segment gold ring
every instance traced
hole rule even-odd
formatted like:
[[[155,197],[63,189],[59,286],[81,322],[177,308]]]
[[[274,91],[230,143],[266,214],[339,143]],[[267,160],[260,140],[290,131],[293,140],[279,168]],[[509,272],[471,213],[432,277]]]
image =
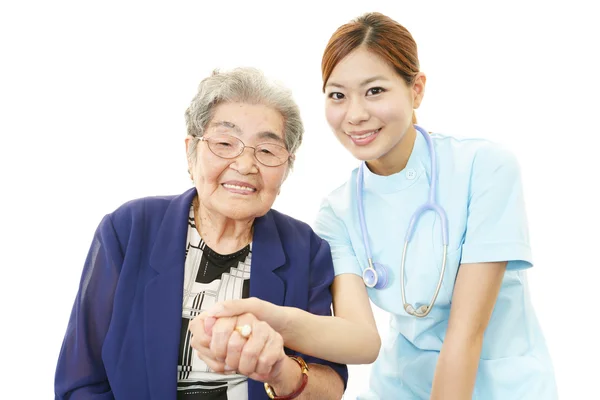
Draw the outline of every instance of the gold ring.
[[[251,326],[246,324],[247,325],[240,326],[236,326],[235,331],[237,331],[242,337],[247,338],[251,335],[252,331],[252,330]]]

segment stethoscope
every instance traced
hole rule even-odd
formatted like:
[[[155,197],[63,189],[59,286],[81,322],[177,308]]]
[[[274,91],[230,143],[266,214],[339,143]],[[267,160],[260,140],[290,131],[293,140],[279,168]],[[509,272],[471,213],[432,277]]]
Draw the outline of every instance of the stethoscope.
[[[404,310],[409,314],[419,318],[426,317],[430,312],[436,300],[442,285],[446,264],[448,244],[448,225],[447,216],[444,210],[436,201],[437,189],[437,166],[436,155],[432,140],[428,132],[419,126],[414,125],[426,140],[431,161],[431,174],[428,201],[419,207],[412,216],[406,234],[402,256],[400,277],[401,281],[401,293]],[[436,212],[441,220],[441,224],[443,247],[443,255],[442,266],[437,286],[429,305],[423,305],[416,309],[406,301],[404,277],[406,256],[408,245],[412,237],[419,218],[428,210]],[[387,268],[380,264],[373,262],[369,241],[363,206],[364,161],[359,168],[357,176],[357,193],[359,217],[362,236],[368,259],[368,267],[364,270],[362,275],[365,285],[370,288],[381,289],[385,288],[388,282]]]

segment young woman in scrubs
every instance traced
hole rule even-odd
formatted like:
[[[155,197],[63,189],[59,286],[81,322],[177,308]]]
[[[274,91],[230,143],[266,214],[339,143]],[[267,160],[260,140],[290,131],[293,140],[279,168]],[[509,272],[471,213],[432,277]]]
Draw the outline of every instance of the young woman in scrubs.
[[[347,182],[330,193],[323,203],[314,228],[331,246],[336,277],[332,286],[335,317],[317,317],[298,310],[281,308],[254,299],[223,305],[212,314],[222,316],[251,311],[281,332],[287,346],[333,361],[348,363],[370,362],[380,343],[368,299],[391,314],[389,341],[384,343],[372,369],[369,391],[359,399],[520,399],[551,400],[557,398],[552,363],[528,293],[525,270],[532,266],[532,261],[519,167],[512,153],[484,139],[459,139],[439,134],[430,135],[436,155],[437,175],[432,174],[431,156],[425,136],[416,129],[414,113],[424,98],[427,76],[420,71],[416,45],[409,31],[393,20],[379,13],[370,13],[340,27],[331,38],[323,55],[322,69],[327,121],[342,145],[364,165],[351,172]],[[413,213],[428,200],[432,181],[437,184],[436,201],[447,213],[448,241],[445,272],[435,304],[424,318],[408,314],[401,294],[415,309],[429,305],[439,281],[443,257],[441,217],[429,210],[418,221],[406,252],[403,288],[400,277],[405,236]],[[366,239],[374,261],[387,267],[387,285],[383,288],[365,288],[363,273],[369,266]],[[358,207],[361,198],[368,235],[363,237]],[[357,175],[362,172],[362,188],[357,187]]]

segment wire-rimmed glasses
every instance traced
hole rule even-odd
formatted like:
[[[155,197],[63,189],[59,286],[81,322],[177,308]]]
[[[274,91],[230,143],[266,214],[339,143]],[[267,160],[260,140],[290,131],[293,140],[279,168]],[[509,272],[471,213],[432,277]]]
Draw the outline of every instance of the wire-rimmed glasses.
[[[269,167],[276,167],[282,165],[289,160],[292,156],[285,147],[272,143],[265,143],[259,144],[254,147],[245,145],[240,139],[234,136],[223,134],[213,135],[207,137],[200,137],[199,140],[207,143],[210,151],[217,156],[226,159],[233,159],[241,155],[246,148],[250,148],[254,150],[254,156],[258,162]]]

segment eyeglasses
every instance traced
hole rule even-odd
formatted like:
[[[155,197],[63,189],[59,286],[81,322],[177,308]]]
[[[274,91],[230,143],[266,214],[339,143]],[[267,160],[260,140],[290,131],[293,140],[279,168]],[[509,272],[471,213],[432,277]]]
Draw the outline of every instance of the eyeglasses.
[[[242,154],[246,147],[254,150],[254,156],[258,162],[269,167],[276,167],[282,165],[292,157],[285,147],[271,143],[266,143],[260,144],[254,147],[247,146],[238,138],[228,135],[216,135],[208,137],[200,137],[199,140],[207,143],[210,151],[217,156],[226,159],[232,159],[237,157]]]

